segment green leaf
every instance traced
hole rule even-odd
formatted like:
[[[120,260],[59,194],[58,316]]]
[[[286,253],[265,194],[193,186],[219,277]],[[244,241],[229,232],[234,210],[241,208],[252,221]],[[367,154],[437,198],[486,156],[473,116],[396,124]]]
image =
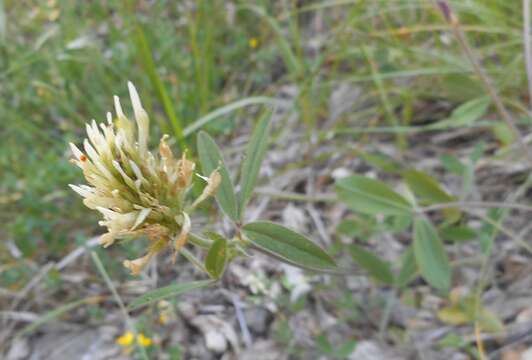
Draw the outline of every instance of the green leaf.
[[[511,128],[504,122],[496,122],[492,127],[492,131],[497,140],[504,146],[509,146],[515,142],[515,134]]]
[[[198,281],[186,283],[181,283],[159,288],[151,291],[133,300],[128,306],[128,310],[133,310],[148,304],[164,299],[171,297],[180,295],[186,292],[207,286],[214,282],[211,280],[205,280],[201,281]]]
[[[207,254],[205,261],[205,267],[208,273],[215,279],[219,279],[224,272],[227,260],[227,240],[217,234],[216,239],[211,246]]]
[[[363,268],[368,271],[369,275],[378,280],[386,284],[393,284],[394,280],[394,277],[391,271],[389,263],[388,263],[372,253],[357,245],[353,244],[349,246],[349,249],[353,260]]]
[[[423,202],[431,204],[436,203],[441,203],[455,201],[454,197],[447,193],[433,177],[423,172],[412,169],[403,172],[402,176],[413,193]]]
[[[347,204],[353,210],[372,215],[381,214],[389,215],[404,214],[411,214],[412,210],[412,206],[405,198],[389,188],[386,184],[380,181],[357,175],[355,175],[339,180],[336,184],[336,191],[339,199]]]
[[[221,183],[216,195],[216,199],[220,207],[231,220],[238,221],[238,207],[232,181],[226,168],[219,148],[210,135],[203,131],[198,133],[197,142],[197,146],[199,157],[204,174],[207,176],[213,171],[218,168],[221,176]]]
[[[361,157],[370,165],[385,172],[393,173],[398,172],[399,166],[392,158],[385,154],[380,152],[372,153],[361,151],[355,151],[354,154]]]
[[[340,234],[351,237],[356,237],[361,240],[366,240],[376,231],[377,227],[376,220],[374,216],[370,216],[365,214],[356,215],[350,216],[339,223],[336,229],[336,231]]]
[[[455,242],[462,242],[474,239],[477,235],[477,231],[476,231],[470,227],[463,225],[453,225],[447,226],[439,229],[439,233],[440,233],[443,239]]]
[[[476,297],[471,295],[466,295],[456,299],[451,299],[451,304],[439,310],[437,313],[438,318],[444,323],[456,326],[476,322],[483,331],[494,333],[500,333],[504,331],[504,325],[495,313],[486,308],[481,303],[476,301]]]
[[[382,230],[392,233],[402,232],[410,228],[412,221],[412,215],[390,215],[385,217],[381,225]]]
[[[451,271],[447,255],[443,245],[432,223],[423,218],[418,218],[414,220],[414,253],[418,267],[422,276],[429,284],[438,289],[444,290],[450,288],[451,278]]]
[[[467,171],[467,167],[455,156],[447,154],[443,154],[440,158],[440,160],[447,171],[459,176],[463,176],[466,171]]]
[[[415,257],[413,247],[411,246],[404,252],[402,256],[401,267],[396,281],[396,285],[401,288],[407,285],[414,279],[418,271]]]
[[[302,235],[291,230],[283,226],[269,222],[253,222],[242,227],[242,231],[246,236],[257,248],[290,264],[306,268],[319,270],[332,269],[336,267],[335,261],[320,247]]]
[[[356,347],[357,343],[355,340],[350,340],[337,347],[337,348],[332,355],[338,358],[343,359],[348,358],[352,354]]]
[[[435,124],[432,128],[437,129],[442,129],[454,127],[471,126],[476,121],[483,116],[486,112],[490,103],[490,99],[486,97],[482,97],[474,99],[462,104],[455,109],[452,113],[450,117]]]
[[[402,172],[402,176],[405,181],[414,194],[418,197],[421,203],[426,204],[433,204],[451,202],[457,200],[453,196],[446,192],[433,177],[425,173],[412,169]],[[447,208],[442,210],[447,220],[451,223],[457,221],[461,216],[461,211],[457,207],[452,208]]]
[[[350,340],[340,345],[334,346],[330,343],[326,335],[322,334],[315,338],[315,343],[317,347],[323,354],[338,358],[344,359],[349,357],[349,356],[354,350],[357,344],[355,340]]]
[[[268,137],[270,129],[270,120],[271,112],[268,110],[258,122],[254,130],[251,138],[248,144],[245,154],[245,158],[242,165],[241,174],[241,189],[239,195],[239,201],[240,217],[242,217],[246,205],[252,194],[260,168],[268,142]]]

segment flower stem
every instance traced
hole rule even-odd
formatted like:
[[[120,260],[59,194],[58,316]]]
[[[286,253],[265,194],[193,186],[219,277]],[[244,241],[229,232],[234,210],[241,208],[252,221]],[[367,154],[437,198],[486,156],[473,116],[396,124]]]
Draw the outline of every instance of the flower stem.
[[[197,235],[193,233],[190,233],[188,237],[189,242],[192,244],[205,249],[209,249],[213,243],[210,239],[206,239]]]
[[[197,268],[203,272],[208,273],[202,263],[197,257],[184,247],[179,250],[179,253],[189,261]]]
[[[103,264],[98,255],[95,251],[91,251],[91,255],[92,259],[101,275],[116,301],[124,317],[126,323],[130,330],[134,335],[136,340],[139,335],[129,314],[123,302],[111,280]],[[139,348],[141,355],[143,359],[148,360],[149,358],[146,351],[143,346],[142,346],[135,341],[136,346]]]

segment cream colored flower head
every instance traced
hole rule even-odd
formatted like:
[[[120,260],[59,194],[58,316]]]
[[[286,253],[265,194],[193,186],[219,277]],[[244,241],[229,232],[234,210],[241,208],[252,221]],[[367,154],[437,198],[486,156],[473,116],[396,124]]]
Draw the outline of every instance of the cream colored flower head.
[[[83,203],[91,209],[99,211],[104,219],[98,223],[107,228],[107,233],[101,236],[101,244],[105,247],[112,245],[116,239],[146,236],[150,241],[150,245],[145,256],[138,259],[124,261],[124,265],[131,270],[133,274],[138,274],[155,254],[171,243],[176,253],[186,243],[191,226],[189,214],[199,203],[215,193],[220,181],[220,175],[216,170],[207,177],[199,176],[206,180],[207,184],[202,194],[194,201],[188,201],[187,196],[194,180],[195,163],[187,159],[184,152],[180,159],[176,159],[166,141],[168,136],[163,136],[159,145],[159,154],[154,154],[148,150],[149,130],[149,118],[141,103],[135,87],[129,82],[128,87],[135,118],[135,124],[125,116],[118,97],[114,97],[116,117],[107,113],[107,123],[97,124],[94,120],[86,125],[87,137],[83,143],[84,152],[72,143],[70,145],[75,158],[71,161],[81,168],[89,185],[70,185],[70,187],[84,198]]]

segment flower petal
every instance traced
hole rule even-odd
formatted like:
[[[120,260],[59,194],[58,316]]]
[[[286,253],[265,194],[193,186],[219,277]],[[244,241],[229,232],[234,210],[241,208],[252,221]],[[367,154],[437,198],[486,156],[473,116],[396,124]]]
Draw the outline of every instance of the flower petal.
[[[132,83],[128,81],[128,87],[136,121],[138,129],[138,139],[139,147],[141,154],[146,154],[147,150],[147,142],[149,134],[149,118],[140,101],[140,99],[136,89]]]

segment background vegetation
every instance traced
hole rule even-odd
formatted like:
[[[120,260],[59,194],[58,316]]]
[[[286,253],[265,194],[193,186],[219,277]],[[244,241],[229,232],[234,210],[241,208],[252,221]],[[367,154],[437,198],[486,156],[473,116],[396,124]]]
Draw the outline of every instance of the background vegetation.
[[[84,247],[101,232],[96,215],[88,211],[66,184],[82,182],[80,171],[69,163],[68,142],[79,143],[84,136],[84,124],[94,118],[101,122],[112,107],[112,94],[127,99],[127,79],[136,84],[157,136],[167,133],[175,137],[174,150],[188,148],[194,157],[194,132],[201,127],[213,135],[222,148],[229,168],[238,170],[243,147],[263,110],[275,105],[272,134],[256,197],[248,213],[278,220],[305,233],[328,249],[345,268],[356,269],[349,277],[299,272],[257,255],[231,266],[219,287],[172,299],[166,311],[154,305],[130,315],[139,330],[154,342],[143,349],[153,358],[213,358],[236,351],[242,359],[263,352],[278,358],[361,358],[363,351],[373,351],[375,358],[495,358],[525,353],[532,323],[530,260],[530,168],[516,137],[489,97],[484,82],[435,4],[429,0],[329,1],[25,1],[0,1],[0,287],[2,351],[36,353],[64,343],[69,326],[82,340],[94,335],[99,348],[75,348],[98,357],[142,355],[114,341],[125,331],[124,320],[106,284]],[[523,34],[523,10],[517,2],[498,0],[450,1],[475,57],[528,143],[531,118]],[[414,193],[425,207],[450,201],[458,203],[455,208],[426,210],[450,258],[452,282],[438,291],[416,275],[416,265],[400,284],[387,282],[413,261],[407,250],[412,241],[411,220],[398,215],[366,213],[335,194],[334,182],[351,173],[377,178],[403,194]],[[125,301],[161,284],[196,278],[192,267],[179,262],[174,266],[162,259],[140,279],[129,276],[119,260],[139,249],[120,247],[106,252],[95,248]],[[204,227],[222,231],[228,227],[212,206],[204,208]],[[205,346],[210,329],[219,329],[225,347]]]

